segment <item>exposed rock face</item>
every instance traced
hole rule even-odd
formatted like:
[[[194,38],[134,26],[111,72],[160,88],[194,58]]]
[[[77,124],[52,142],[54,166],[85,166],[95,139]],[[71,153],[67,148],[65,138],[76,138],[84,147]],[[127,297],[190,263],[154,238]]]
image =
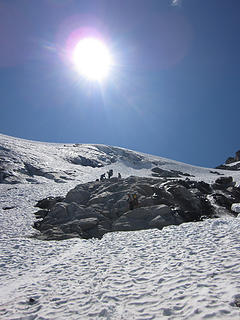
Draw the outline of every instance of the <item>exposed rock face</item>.
[[[235,153],[235,157],[231,157],[227,158],[227,161],[226,159],[225,164],[220,165],[216,167],[216,169],[233,170],[237,171],[240,170],[240,150]]]
[[[38,201],[36,205],[34,206],[37,207],[38,207],[42,209],[46,209],[48,210],[52,209],[57,202],[61,202],[65,199],[62,197],[48,197],[48,198]]]
[[[40,234],[36,235],[39,238],[49,240],[55,239],[59,240],[74,237],[78,237],[87,239],[92,237],[101,238],[105,233],[115,231],[125,231],[156,228],[160,229],[169,225],[177,225],[185,222],[194,221],[198,221],[205,217],[209,218],[218,216],[219,213],[223,211],[233,215],[237,213],[232,210],[232,204],[240,202],[240,190],[234,186],[231,177],[221,177],[212,185],[202,182],[191,181],[188,177],[186,180],[166,178],[144,178],[132,176],[126,179],[119,179],[115,178],[78,185],[73,189],[68,192],[65,198],[60,197],[43,199],[36,204],[42,209],[34,214],[39,219],[34,224],[34,228],[40,231]],[[138,204],[130,211],[127,194],[138,194]],[[222,207],[222,211],[218,209]]]
[[[154,228],[158,228],[160,229],[168,225],[176,225],[182,223],[184,220],[179,217],[175,216],[174,212],[166,205],[165,204],[153,206],[148,207],[136,208],[135,210],[129,211],[125,213],[119,218],[113,222],[112,229],[114,231],[123,231],[138,230]]]
[[[223,189],[223,190],[234,185],[233,178],[231,177],[221,177],[217,179],[213,185],[213,188],[216,189],[220,190]]]
[[[150,170],[153,172],[152,175],[154,177],[179,177],[186,176],[190,177],[191,175],[187,173],[184,173],[180,171],[174,170],[168,170],[157,167],[155,167]]]
[[[236,161],[240,161],[240,150],[238,151],[237,151],[235,155],[235,159]]]
[[[92,160],[90,159],[79,155],[79,156],[73,158],[69,158],[69,162],[71,162],[73,164],[85,166],[88,166],[94,168],[99,167],[103,167],[103,164],[101,162],[94,160]]]
[[[230,164],[235,162],[236,161],[234,157],[230,157],[226,159],[228,160],[225,161],[225,164]]]

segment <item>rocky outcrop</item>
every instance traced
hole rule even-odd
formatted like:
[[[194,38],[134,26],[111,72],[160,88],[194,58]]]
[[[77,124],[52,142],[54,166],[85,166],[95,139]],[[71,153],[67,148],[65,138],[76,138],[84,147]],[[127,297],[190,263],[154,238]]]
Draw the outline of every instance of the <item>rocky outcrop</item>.
[[[37,202],[35,206],[36,207],[43,209],[45,209],[49,210],[53,208],[57,202],[62,202],[64,199],[64,197],[49,197],[44,199],[43,199]]]
[[[213,188],[219,190],[223,190],[227,189],[227,188],[235,185],[234,181],[233,183],[233,179],[230,175],[230,177],[221,177],[217,179],[213,185]]]
[[[182,218],[177,216],[167,205],[161,204],[163,205],[158,205],[146,207],[136,208],[135,210],[129,211],[125,213],[119,218],[113,222],[112,227],[112,231],[123,231],[140,230],[154,228],[162,229],[164,226],[173,225],[177,225],[183,222]]]
[[[50,197],[40,201],[35,205],[41,209],[35,213],[37,220],[34,224],[34,228],[40,232],[35,236],[41,239],[51,240],[67,239],[73,237],[77,237],[88,239],[93,237],[97,238],[101,238],[105,233],[115,231],[125,231],[156,228],[161,229],[166,226],[171,225],[177,225],[185,222],[194,221],[198,221],[204,218],[211,218],[219,216],[220,212],[227,212],[232,215],[237,214],[232,208],[232,204],[240,202],[240,190],[233,185],[232,177],[221,177],[216,180],[214,184],[210,185],[202,181],[195,181],[188,179],[155,178],[137,177],[132,176],[125,179],[112,178],[100,182],[98,181],[78,185],[67,193],[66,197]],[[135,205],[134,209],[130,211],[128,200],[128,194],[136,193],[138,197],[138,205]]]
[[[78,156],[73,158],[69,158],[68,161],[73,164],[85,166],[94,168],[99,167],[103,167],[103,165],[100,161],[92,160],[88,158],[78,155]]]
[[[187,173],[184,173],[180,171],[174,170],[168,170],[157,167],[155,167],[151,169],[153,178],[154,177],[176,177],[174,178],[185,176],[190,177],[191,175]]]
[[[225,164],[222,164],[216,167],[216,169],[231,170],[237,171],[240,170],[240,150],[235,153],[235,157],[231,157],[227,158],[227,161],[226,159]]]

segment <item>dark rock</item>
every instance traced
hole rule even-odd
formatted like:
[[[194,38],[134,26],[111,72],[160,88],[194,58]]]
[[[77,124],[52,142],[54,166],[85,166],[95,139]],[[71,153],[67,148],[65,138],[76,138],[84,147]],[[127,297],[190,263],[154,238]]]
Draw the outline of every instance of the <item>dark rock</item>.
[[[230,164],[236,161],[234,157],[230,157],[226,159],[228,160],[225,161],[225,164]]]
[[[227,170],[233,170],[231,168],[226,165],[218,165],[217,167],[216,165],[216,169]],[[211,171],[210,170],[210,172],[211,172]]]
[[[36,213],[36,216],[39,220],[34,223],[34,228],[40,231],[41,234],[36,237],[51,240],[67,239],[71,237],[77,237],[88,239],[93,237],[100,239],[105,233],[113,231],[125,231],[155,228],[162,228],[168,225],[179,224],[184,222],[199,221],[205,218],[210,218],[219,216],[223,213],[227,212],[231,215],[231,204],[240,202],[240,189],[233,185],[232,177],[222,177],[216,180],[215,185],[216,188],[202,181],[195,181],[188,178],[184,180],[165,177],[157,178],[135,177],[132,176],[125,179],[118,179],[116,178],[82,184],[69,191],[65,199],[61,198],[61,202],[55,202],[57,198],[43,199],[46,204],[42,205],[39,201],[40,206],[47,208]],[[133,210],[129,210],[128,194],[136,193],[138,197],[138,205]]]
[[[234,301],[231,303],[230,302],[231,306],[235,307],[240,308],[240,296],[238,293],[235,297]]]
[[[193,176],[187,173],[184,173],[180,171],[176,170],[168,170],[162,169],[158,167],[155,167],[150,170],[153,172],[152,176],[157,177],[176,177],[174,178],[185,176],[189,177]]]
[[[38,203],[34,206],[37,207],[38,207],[42,209],[46,209],[49,210],[54,207],[54,206],[57,202],[61,202],[65,199],[62,197],[50,197],[43,199],[37,202]]]
[[[75,187],[75,188],[71,190],[67,193],[65,201],[68,203],[74,202],[82,205],[86,204],[90,198],[90,193],[88,190],[84,190],[81,186],[82,185],[79,185]]]
[[[234,202],[235,202],[239,203],[240,201],[240,189],[239,187],[231,186],[233,187],[228,187],[227,190],[235,200]]]
[[[180,171],[176,170],[171,170],[171,172],[176,174],[176,176],[182,176],[189,177],[193,177],[195,176],[188,173],[184,173]]]
[[[35,304],[36,303],[36,299],[35,299],[31,297],[30,297],[28,302],[30,303],[28,304]]]
[[[55,227],[50,228],[45,230],[42,232],[42,236],[37,235],[38,240],[39,239],[46,240],[64,240],[73,238],[78,237],[76,238],[81,238],[83,237],[76,232],[77,233],[72,232],[74,233],[63,232],[61,229],[61,228],[55,226]]]
[[[137,230],[155,228],[161,228],[168,225],[173,224],[178,224],[181,222],[176,220],[175,216],[171,213],[171,209],[165,205],[156,206],[137,208],[127,212],[124,214],[113,223],[113,231],[120,231]]]
[[[25,169],[28,175],[33,176],[40,176],[44,177],[48,179],[53,179],[56,177],[52,174],[47,172],[42,168],[39,168],[29,163],[24,163]]]
[[[225,194],[217,193],[213,195],[213,197],[218,205],[223,207],[229,210],[230,211],[231,211],[231,207],[234,202],[235,202],[233,198],[230,198],[232,197],[228,195],[228,196]]]
[[[87,218],[78,220],[79,227],[84,231],[87,230],[94,228],[98,225],[99,221],[97,218],[90,217],[92,218]]]
[[[225,164],[222,164],[216,167],[217,169],[228,170],[232,170],[236,171],[240,170],[240,162],[239,164],[240,158],[240,150],[235,153],[235,157],[231,157],[227,158],[227,161],[226,159]]]
[[[213,185],[213,188],[216,189],[220,190],[224,189],[228,189],[227,188],[234,185],[233,180],[234,179],[230,176],[228,177],[221,177],[217,179]]]
[[[0,169],[0,183],[3,183],[5,179],[8,175],[3,169]]]
[[[196,211],[200,211],[201,205],[200,200],[188,189],[181,185],[170,185],[168,188],[168,190],[172,195],[176,203],[182,207],[183,207],[183,209],[188,211],[191,210]]]
[[[228,185],[228,186],[232,185],[233,179],[230,175],[229,177],[222,177],[218,178],[215,182],[219,184],[221,184]]]
[[[222,174],[216,171],[210,171],[210,173],[218,175],[220,175]],[[220,168],[219,167],[219,169],[220,169]]]
[[[67,204],[65,203],[56,203],[54,207],[49,212],[46,218],[47,218],[47,221],[52,221],[57,223],[55,224],[58,224],[66,222],[71,218],[68,211],[67,210]]]
[[[171,170],[165,170],[158,167],[155,167],[150,170],[154,173],[152,173],[152,176],[157,177],[180,177],[179,173],[173,170],[169,171]]]
[[[208,183],[201,181],[200,182],[196,182],[196,188],[201,192],[205,194],[209,194],[212,193],[212,188]]]
[[[103,167],[103,164],[100,162],[96,160],[94,160],[87,158],[84,157],[79,155],[80,156],[78,156],[74,158],[70,158],[69,161],[70,162],[73,164],[85,166],[88,166],[94,168],[99,167]]]
[[[236,161],[240,161],[240,150],[238,151],[237,151],[235,155],[235,159]]]
[[[16,207],[12,206],[7,206],[2,208],[4,210],[10,210]]]
[[[236,299],[234,303],[236,307],[240,308],[240,299]]]
[[[37,219],[42,219],[46,217],[48,213],[48,210],[40,210],[34,213]]]

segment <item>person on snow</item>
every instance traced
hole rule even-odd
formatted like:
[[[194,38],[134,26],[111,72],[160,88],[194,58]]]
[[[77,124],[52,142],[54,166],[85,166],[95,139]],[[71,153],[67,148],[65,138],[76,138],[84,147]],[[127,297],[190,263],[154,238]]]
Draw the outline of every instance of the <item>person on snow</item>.
[[[102,181],[106,179],[105,173],[100,176],[100,181]]]
[[[107,172],[108,174],[108,179],[110,179],[113,175],[113,170],[111,169]]]
[[[121,179],[122,178],[120,173],[118,173],[118,179]]]

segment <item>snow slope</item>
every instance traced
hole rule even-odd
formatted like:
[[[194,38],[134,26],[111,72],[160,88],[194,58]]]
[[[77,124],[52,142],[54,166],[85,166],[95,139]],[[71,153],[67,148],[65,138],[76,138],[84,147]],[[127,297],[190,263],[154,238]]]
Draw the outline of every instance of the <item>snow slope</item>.
[[[216,172],[227,176],[232,175],[236,182],[240,183],[240,174],[235,172],[196,167],[170,160],[115,147],[99,145],[71,145],[39,143],[0,135],[0,167],[8,176],[0,184],[0,213],[1,229],[0,240],[1,244],[0,259],[0,319],[240,319],[240,310],[234,302],[240,297],[240,273],[239,269],[240,255],[239,237],[240,233],[240,218],[230,218],[210,220],[167,227],[162,230],[150,230],[134,232],[120,232],[106,234],[102,240],[85,240],[77,239],[47,242],[31,239],[34,207],[36,201],[50,195],[64,195],[77,184],[94,180],[112,167],[115,175],[120,172],[124,178],[130,175],[151,176],[151,169],[156,166],[170,170],[175,170],[194,175],[196,180],[212,182],[219,176]]]

